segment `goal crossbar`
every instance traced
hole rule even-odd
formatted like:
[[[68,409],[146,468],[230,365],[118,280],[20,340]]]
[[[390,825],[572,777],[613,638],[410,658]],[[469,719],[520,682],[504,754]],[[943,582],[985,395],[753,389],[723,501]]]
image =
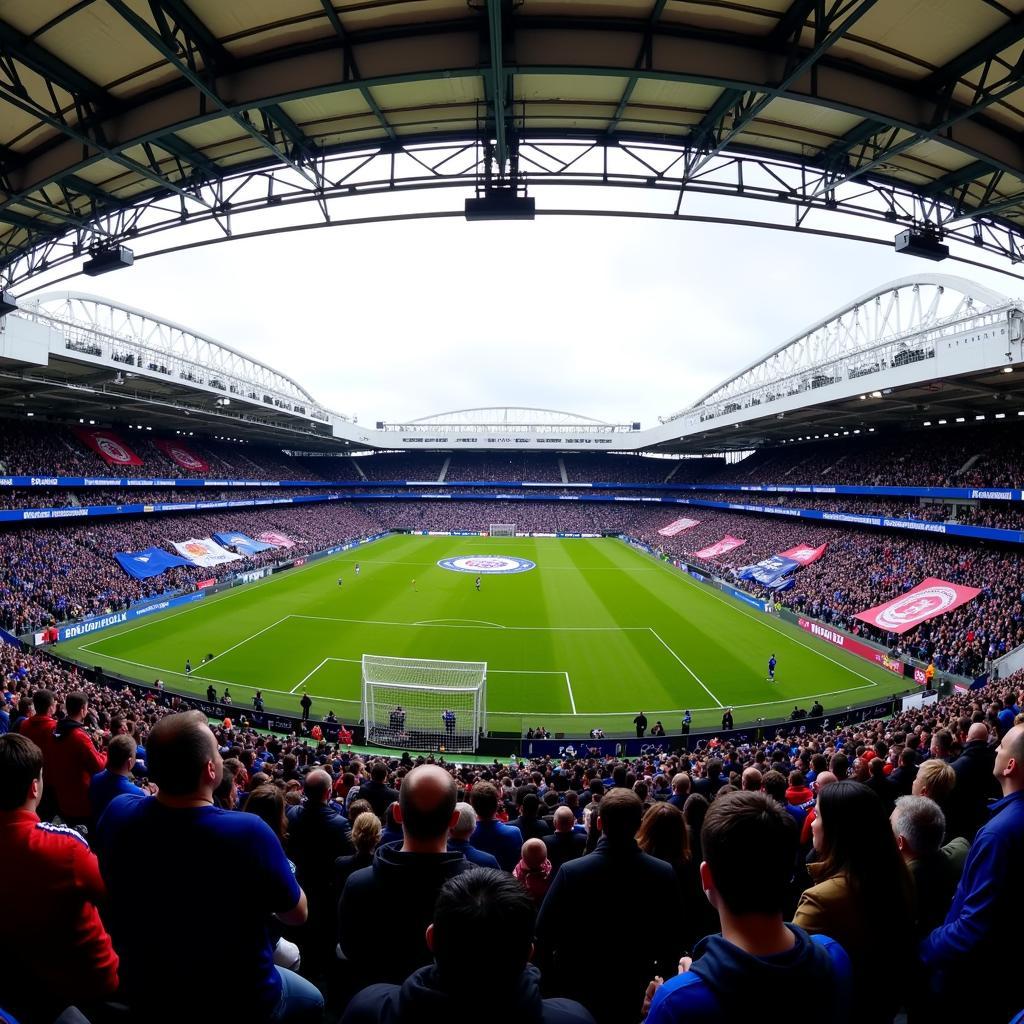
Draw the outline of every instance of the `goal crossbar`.
[[[363,719],[367,742],[385,746],[469,753],[475,749],[478,737],[486,728],[486,685],[487,663],[458,660],[425,659],[380,655],[364,654],[361,660],[362,676],[361,688]]]

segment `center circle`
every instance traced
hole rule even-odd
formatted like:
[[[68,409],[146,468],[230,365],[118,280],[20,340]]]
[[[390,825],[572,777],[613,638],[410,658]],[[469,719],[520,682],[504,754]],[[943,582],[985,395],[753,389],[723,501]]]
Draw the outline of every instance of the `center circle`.
[[[477,575],[492,574],[511,574],[529,571],[537,567],[535,562],[525,559],[508,556],[489,555],[485,556],[478,555],[474,556],[457,556],[439,560],[437,564],[442,568],[452,571]]]

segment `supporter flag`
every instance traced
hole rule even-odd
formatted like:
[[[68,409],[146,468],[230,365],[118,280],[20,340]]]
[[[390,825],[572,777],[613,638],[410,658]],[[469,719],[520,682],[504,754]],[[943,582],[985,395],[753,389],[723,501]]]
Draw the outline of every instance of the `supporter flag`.
[[[858,613],[855,617],[884,631],[901,634],[911,629],[920,623],[950,611],[973,599],[980,593],[979,589],[949,583],[936,578],[928,578],[912,590],[893,600]]]
[[[231,552],[222,547],[211,538],[198,539],[193,538],[183,542],[173,542],[172,545],[181,555],[192,563],[204,567],[209,567],[233,561],[240,560],[243,556]]]
[[[158,547],[152,547],[134,552],[119,552],[114,554],[114,558],[129,575],[137,579],[145,579],[162,574],[168,569],[177,566],[187,566],[193,564],[187,559],[170,553]]]
[[[657,532],[662,536],[671,537],[699,525],[699,521],[688,518],[680,518],[661,529]]]
[[[87,428],[75,428],[76,436],[109,464],[123,466],[139,466],[143,464],[141,459],[116,435],[109,431],[91,429]]]
[[[258,535],[258,540],[275,547],[290,548],[294,547],[294,542],[284,535],[273,531],[266,531]]]
[[[712,545],[698,551],[692,552],[693,556],[707,559],[715,559],[745,544],[745,539],[740,539],[727,535],[719,541]]]
[[[160,451],[170,460],[182,468],[206,474],[210,468],[208,464],[196,455],[185,445],[175,440],[165,439],[154,439],[153,444]]]
[[[217,542],[225,547],[233,548],[241,554],[252,555],[272,548],[276,545],[255,540],[244,533],[214,533],[213,537]]]
[[[827,542],[816,548],[808,545],[798,545],[786,551],[779,553],[781,557],[789,558],[803,566],[811,564],[821,558],[825,552],[827,547]]]
[[[739,579],[752,579],[761,584],[774,588],[788,573],[799,567],[800,563],[791,558],[780,555],[774,555],[758,563],[741,568],[736,574]]]

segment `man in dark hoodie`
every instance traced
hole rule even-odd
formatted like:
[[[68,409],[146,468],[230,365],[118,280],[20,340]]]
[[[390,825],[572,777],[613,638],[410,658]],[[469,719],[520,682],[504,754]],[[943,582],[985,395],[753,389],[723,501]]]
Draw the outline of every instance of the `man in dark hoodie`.
[[[372,866],[358,870],[349,877],[338,904],[338,942],[346,963],[343,971],[355,989],[378,982],[401,983],[416,969],[430,963],[430,953],[423,938],[439,892],[448,879],[473,867],[460,852],[447,852],[448,830],[458,822],[456,783],[448,773],[436,765],[421,765],[405,775],[395,816],[405,832],[403,844],[378,847]]]
[[[836,941],[821,935],[810,936],[795,925],[784,923],[783,914],[797,846],[796,828],[781,804],[762,792],[727,793],[713,801],[701,833],[704,862],[700,867],[701,884],[719,914],[723,931],[697,942],[693,957],[682,957],[677,976],[664,983],[657,977],[648,989],[649,1009],[645,1024],[694,1024],[751,1019],[763,1013],[765,994],[797,990],[804,1005],[814,1008],[814,1019],[821,1024],[839,1024],[848,1020],[852,994],[850,960]]]
[[[541,997],[539,970],[530,964],[535,919],[533,902],[519,883],[507,873],[492,869],[478,868],[449,880],[442,888],[424,942],[434,955],[434,964],[416,970],[401,986],[379,984],[363,990],[349,1003],[341,1024],[426,1024],[463,1017],[466,1006],[487,1006],[487,1019],[494,1024],[593,1024],[593,1019],[583,1006],[569,999]]]

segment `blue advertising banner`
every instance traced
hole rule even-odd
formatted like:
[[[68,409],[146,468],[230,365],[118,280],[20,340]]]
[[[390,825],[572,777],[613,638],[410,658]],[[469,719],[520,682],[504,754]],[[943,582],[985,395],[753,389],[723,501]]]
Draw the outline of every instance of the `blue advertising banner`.
[[[243,533],[231,533],[223,532],[213,534],[213,539],[223,546],[233,548],[242,554],[255,554],[270,549],[275,546],[254,539]]]
[[[152,547],[136,552],[116,552],[114,558],[129,575],[137,579],[147,579],[158,575],[175,566],[190,566],[191,562],[181,557],[170,553],[158,547]]]
[[[98,631],[177,606],[201,600],[207,595],[205,589],[181,596],[161,599],[145,605],[93,617],[58,627],[58,641],[76,638],[86,634]]]

